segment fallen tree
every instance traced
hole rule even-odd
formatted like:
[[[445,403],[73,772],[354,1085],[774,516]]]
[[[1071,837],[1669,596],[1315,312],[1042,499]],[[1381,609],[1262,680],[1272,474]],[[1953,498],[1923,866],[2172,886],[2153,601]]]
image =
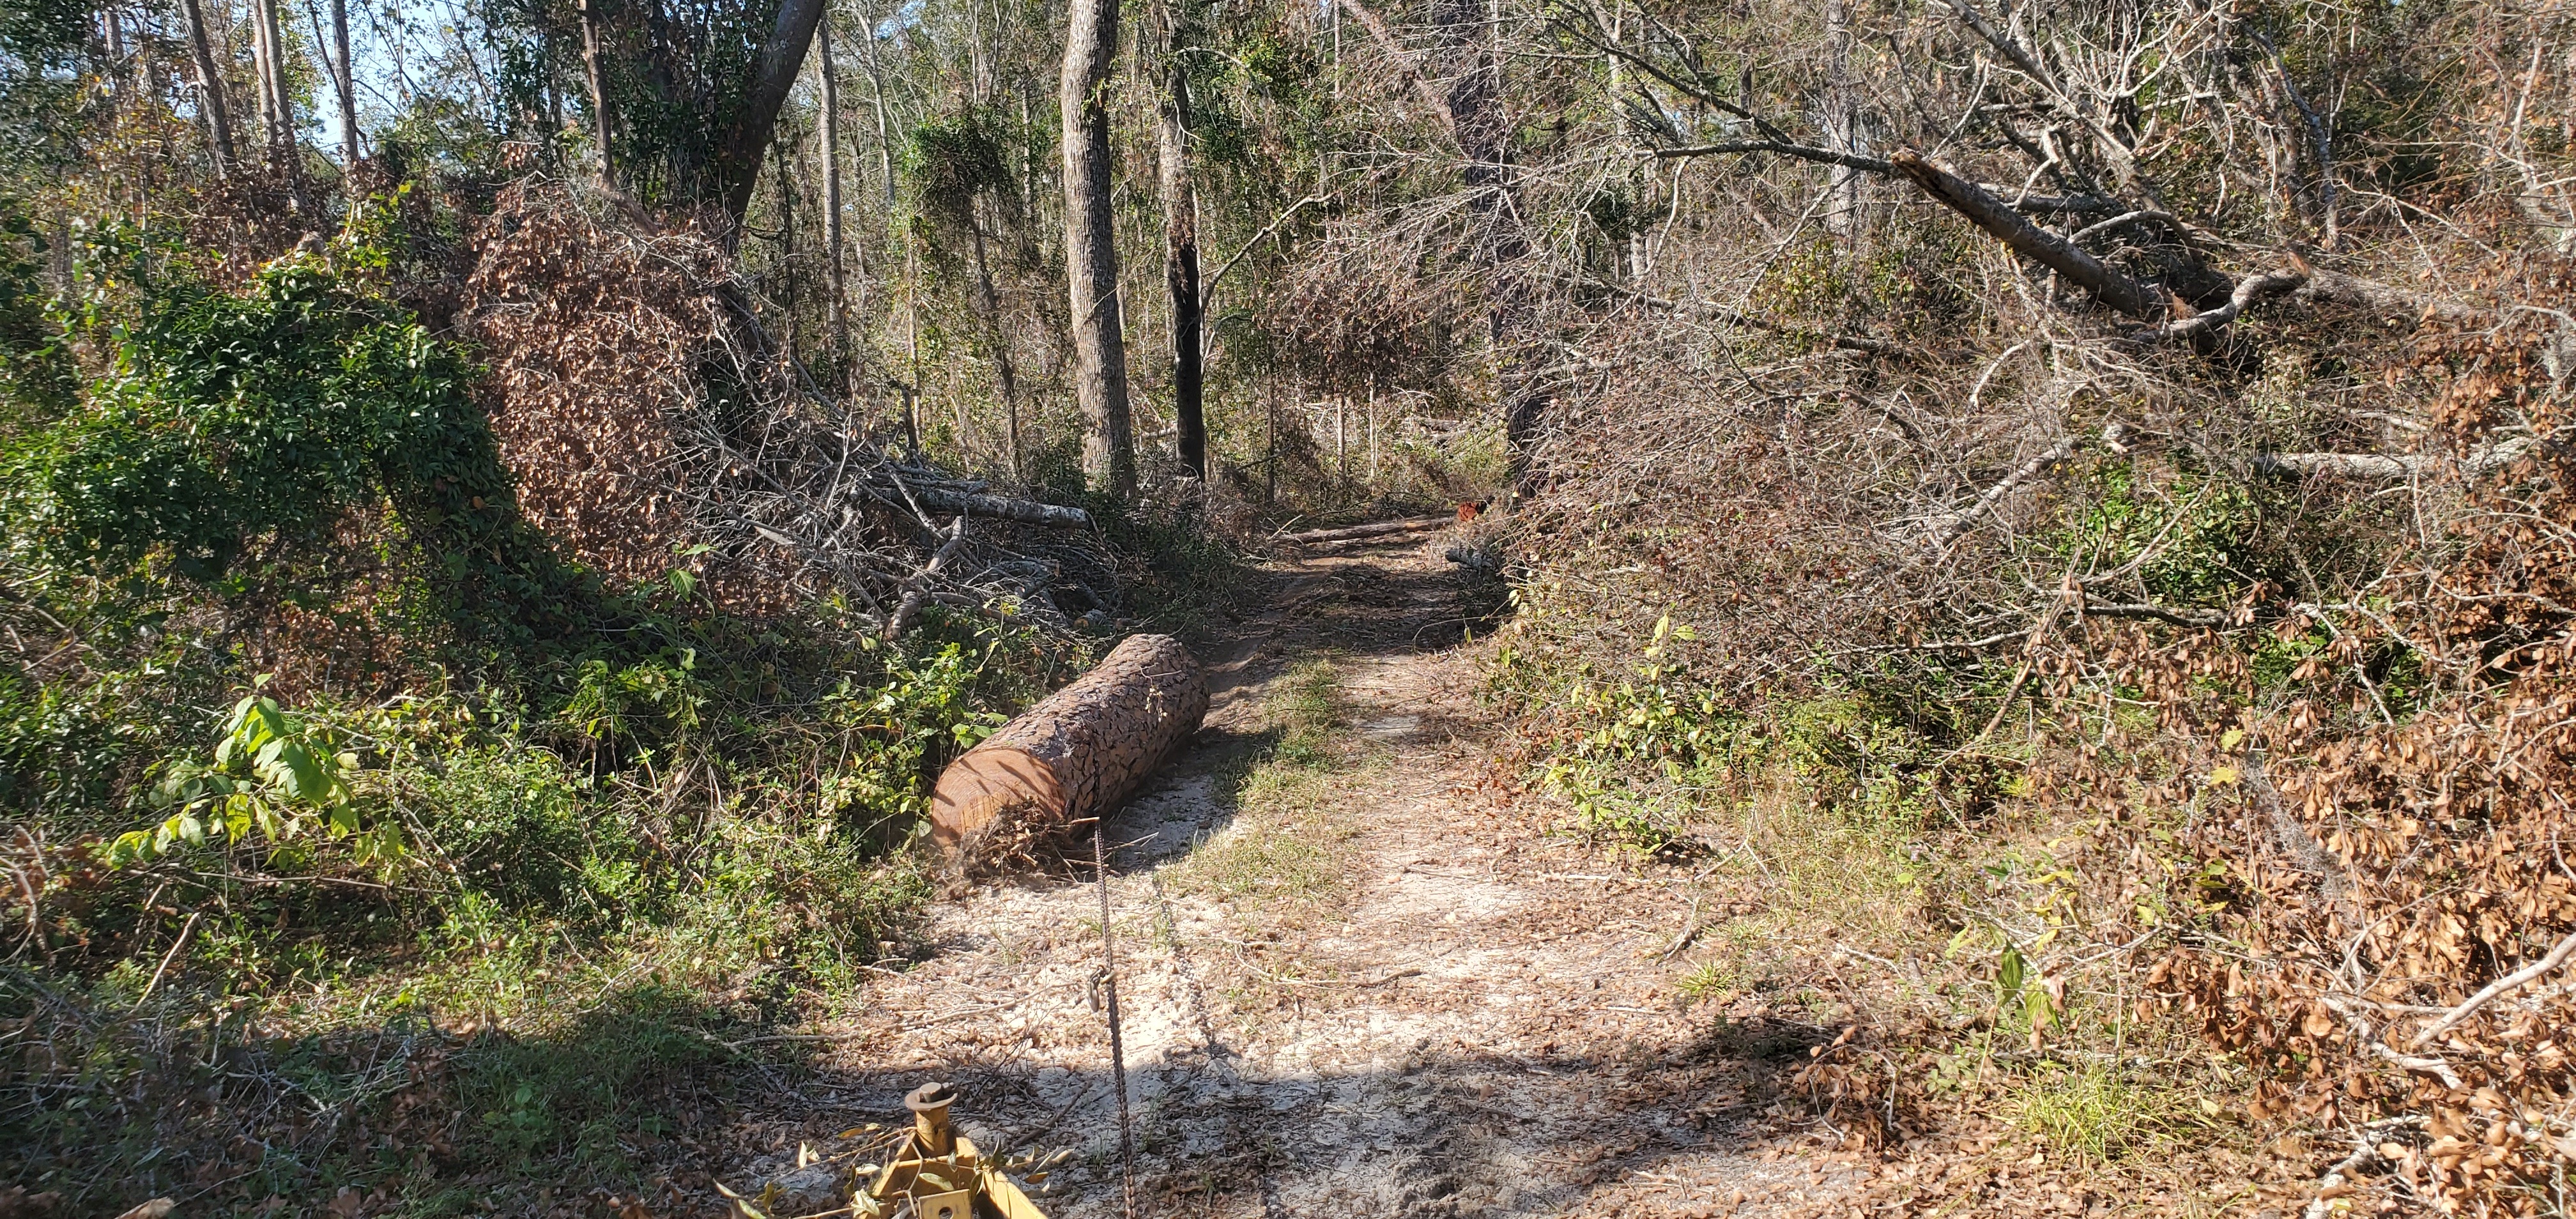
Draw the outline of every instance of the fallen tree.
[[[1304,546],[1324,545],[1435,530],[1454,522],[1457,518],[1449,515],[1433,515],[1345,527],[1319,529],[1284,535],[1281,540],[1293,545]]]
[[[1008,860],[1084,821],[1111,812],[1196,731],[1209,704],[1204,678],[1184,645],[1167,635],[1138,635],[1125,640],[1097,666],[1006,725],[947,767],[934,790],[930,813],[932,838],[951,868],[961,871]]]

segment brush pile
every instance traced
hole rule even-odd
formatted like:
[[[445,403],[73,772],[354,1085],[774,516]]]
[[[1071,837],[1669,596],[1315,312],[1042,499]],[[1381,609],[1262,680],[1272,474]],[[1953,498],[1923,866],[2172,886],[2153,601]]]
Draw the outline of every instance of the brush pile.
[[[1084,510],[1017,498],[898,454],[888,415],[828,397],[765,326],[763,310],[740,287],[722,245],[693,222],[657,223],[597,193],[535,179],[509,187],[484,223],[477,261],[467,281],[459,328],[491,355],[488,411],[527,517],[595,570],[629,584],[680,571],[727,611],[761,614],[837,594],[880,631],[900,633],[927,603],[990,612],[1060,630],[1085,612],[1117,608],[1114,565]]]

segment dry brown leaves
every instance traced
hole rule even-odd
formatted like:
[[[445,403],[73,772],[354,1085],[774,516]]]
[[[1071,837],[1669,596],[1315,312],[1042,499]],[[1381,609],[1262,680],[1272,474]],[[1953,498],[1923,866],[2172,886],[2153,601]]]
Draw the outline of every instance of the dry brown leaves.
[[[2576,621],[2568,591],[2576,572],[2576,463],[2546,440],[2571,423],[2568,396],[2541,365],[2537,330],[2428,342],[2421,361],[2442,380],[2428,452],[2460,457],[2522,427],[2544,441],[2500,478],[2434,480],[2417,492],[2426,534],[2372,599],[2295,611],[2276,628],[2285,641],[2325,628],[2333,637],[2293,673],[2303,693],[2265,710],[2241,642],[2203,634],[2157,643],[2140,630],[2100,643],[2119,676],[2161,707],[2163,741],[2124,758],[2078,757],[2052,779],[2053,792],[2094,802],[2140,826],[2179,826],[2185,856],[2164,876],[2101,903],[2110,912],[2160,886],[2172,908],[2201,915],[2146,976],[2162,1004],[2254,1069],[2253,1116],[2312,1124],[2353,1140],[2362,1200],[2380,1208],[2533,1215],[2551,1208],[2576,1142],[2576,1077],[2564,1031],[2576,1017],[2576,988],[2564,972],[2529,979],[2428,1040],[2424,1032],[2491,982],[2539,960],[2576,926],[2576,879],[2563,845],[2576,828],[2564,793],[2576,787]],[[2390,693],[2370,679],[2368,658],[2401,643],[2424,662],[2426,691],[2415,716],[2381,714]]]
[[[688,543],[688,513],[681,498],[692,475],[672,421],[698,404],[700,362],[721,326],[711,291],[730,272],[722,249],[692,225],[658,226],[635,220],[606,223],[560,185],[527,180],[505,190],[476,237],[479,256],[467,282],[458,326],[488,360],[487,405],[502,458],[515,478],[526,518],[615,583],[640,583],[689,564],[678,554]]]

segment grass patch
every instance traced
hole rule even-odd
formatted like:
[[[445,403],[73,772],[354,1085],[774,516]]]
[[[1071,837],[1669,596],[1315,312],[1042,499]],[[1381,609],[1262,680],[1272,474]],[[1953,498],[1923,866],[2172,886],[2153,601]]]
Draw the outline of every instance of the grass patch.
[[[1918,840],[1909,827],[1856,820],[1801,798],[1795,781],[1784,779],[1754,805],[1702,816],[1701,834],[1714,827],[1721,839],[1731,838],[1743,844],[1725,871],[1760,887],[1774,927],[1792,927],[1803,922],[1831,924],[1847,940],[1888,940],[1906,935],[1923,869],[1908,858],[1908,848]]]
[[[1269,697],[1265,708],[1281,736],[1271,761],[1278,766],[1312,768],[1336,762],[1340,730],[1346,726],[1347,710],[1341,687],[1340,671],[1332,658],[1307,659],[1292,667]]]
[[[1734,962],[1713,959],[1700,962],[1677,982],[1676,989],[1687,1003],[1722,1002],[1734,997],[1741,990],[1739,973]]]
[[[2014,1125],[2050,1148],[2095,1164],[2105,1164],[2168,1142],[2181,1129],[2200,1123],[2187,1098],[2181,1092],[2135,1082],[2112,1066],[2093,1064],[2059,1069],[2027,1079],[2007,1093],[2005,1108]]]
[[[1188,886],[1233,901],[1250,901],[1264,905],[1319,903],[1339,891],[1348,864],[1342,846],[1353,833],[1322,814],[1312,814],[1287,823],[1255,826],[1238,824],[1203,844],[1182,867],[1183,879]]]
[[[1300,662],[1280,678],[1265,697],[1264,718],[1275,745],[1248,755],[1235,774],[1219,774],[1219,790],[1228,793],[1235,808],[1234,824],[1203,841],[1178,871],[1182,884],[1233,901],[1251,901],[1264,906],[1319,904],[1340,890],[1347,873],[1346,843],[1358,833],[1334,813],[1362,759],[1340,734],[1348,719],[1339,669],[1329,657]]]

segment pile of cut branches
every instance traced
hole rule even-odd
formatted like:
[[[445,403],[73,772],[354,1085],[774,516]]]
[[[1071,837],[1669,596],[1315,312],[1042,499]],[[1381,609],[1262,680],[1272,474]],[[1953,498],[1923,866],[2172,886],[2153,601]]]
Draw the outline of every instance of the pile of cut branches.
[[[928,603],[996,613],[1061,628],[1071,613],[1115,607],[1114,569],[1084,510],[1013,497],[900,455],[884,416],[824,394],[790,352],[773,339],[722,244],[692,223],[656,223],[600,194],[533,178],[508,188],[483,226],[478,261],[467,283],[460,326],[489,353],[492,424],[529,519],[613,581],[698,583],[724,609],[759,615],[836,593],[854,604],[872,628],[900,634]]]

